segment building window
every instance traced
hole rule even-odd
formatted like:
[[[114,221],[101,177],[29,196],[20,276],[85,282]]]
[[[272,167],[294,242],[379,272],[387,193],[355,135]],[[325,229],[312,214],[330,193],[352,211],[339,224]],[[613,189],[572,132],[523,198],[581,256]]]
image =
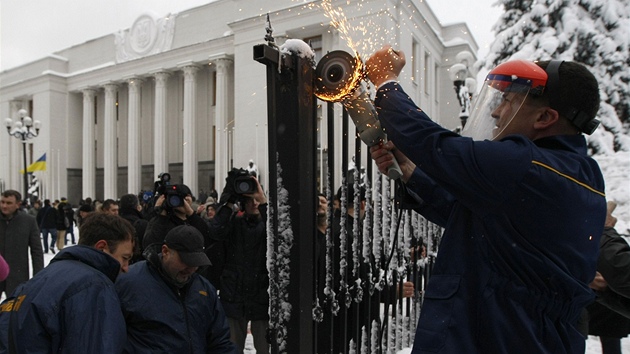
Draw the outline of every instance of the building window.
[[[425,52],[424,57],[424,64],[423,68],[424,78],[424,90],[425,94],[429,95],[430,94],[429,89],[430,91],[430,74],[429,70],[430,64],[430,53],[426,52]]]
[[[312,48],[315,53],[315,61],[319,63],[319,61],[323,55],[322,54],[322,46],[323,42],[321,36],[316,36],[312,37],[304,38],[303,41],[308,44]]]
[[[440,81],[438,77],[439,73],[439,65],[436,63],[434,66],[434,71],[432,76],[434,79],[435,84],[433,88],[433,95],[435,99],[436,103],[438,100],[438,96],[437,92],[439,92],[439,89],[438,84]]]
[[[215,69],[212,74],[212,93],[211,104],[212,106],[216,106],[216,99],[217,81],[217,74]]]
[[[416,85],[419,77],[418,66],[417,58],[417,54],[419,51],[419,45],[418,43],[414,38],[412,42],[411,63],[412,72],[411,70],[412,77],[411,78],[413,83]]]

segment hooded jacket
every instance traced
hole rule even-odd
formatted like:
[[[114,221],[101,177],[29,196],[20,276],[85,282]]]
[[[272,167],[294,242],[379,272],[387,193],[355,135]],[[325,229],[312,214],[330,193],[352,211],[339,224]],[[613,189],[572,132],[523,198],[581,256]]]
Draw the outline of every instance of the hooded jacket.
[[[474,141],[445,129],[432,121],[411,100],[397,83],[387,83],[378,91],[376,101],[380,120],[391,140],[417,167],[406,186],[419,197],[418,211],[445,229],[425,295],[412,353],[584,353],[586,342],[575,327],[581,309],[594,300],[594,295],[587,285],[594,279],[600,238],[606,214],[603,177],[597,163],[587,155],[586,141],[582,135],[553,136],[533,141],[518,135],[507,136],[500,141]]]
[[[184,354],[211,353],[215,354],[236,353],[235,347],[230,340],[229,326],[215,288],[208,280],[196,273],[192,274],[190,280],[180,289],[169,283],[161,271],[161,256],[151,250],[159,249],[153,246],[144,251],[147,260],[133,264],[127,273],[120,276],[116,285],[127,326],[128,340],[124,353],[155,353]]]
[[[120,353],[126,340],[125,324],[113,283],[120,271],[121,265],[117,260],[103,252],[88,246],[78,245],[63,249],[51,260],[50,264],[29,281],[19,286],[9,298],[0,305],[0,353],[101,353],[105,354]],[[16,346],[14,351],[9,350],[10,345]]]

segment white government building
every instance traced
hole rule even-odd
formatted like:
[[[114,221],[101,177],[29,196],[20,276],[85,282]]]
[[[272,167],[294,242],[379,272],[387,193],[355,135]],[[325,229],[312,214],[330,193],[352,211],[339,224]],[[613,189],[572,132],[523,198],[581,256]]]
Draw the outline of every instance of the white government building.
[[[221,191],[228,171],[233,167],[245,167],[251,159],[258,165],[263,183],[268,170],[266,86],[266,67],[253,59],[253,46],[265,43],[266,17],[268,13],[276,43],[280,46],[287,38],[303,39],[316,51],[316,60],[328,51],[340,49],[351,51],[344,36],[334,27],[318,1],[264,0],[218,0],[208,4],[175,14],[142,14],[127,29],[63,49],[40,59],[0,73],[0,117],[17,119],[19,109],[26,109],[32,118],[43,123],[38,137],[27,142],[28,165],[47,153],[47,171],[35,172],[41,184],[40,198],[57,199],[65,197],[74,204],[87,197],[94,199],[119,198],[122,194],[151,190],[159,172],[170,172],[175,183],[186,183],[196,195],[201,189]],[[461,52],[477,53],[478,46],[465,23],[442,26],[424,0],[358,1],[333,1],[334,8],[341,7],[350,24],[371,23],[367,37],[358,41],[374,43],[374,49],[391,42],[407,54],[408,62],[400,80],[408,94],[437,122],[450,129],[458,127],[460,108],[449,71],[462,57]],[[21,141],[5,133],[0,135],[0,188],[23,191],[23,147]],[[326,118],[320,120],[320,132],[326,130]]]

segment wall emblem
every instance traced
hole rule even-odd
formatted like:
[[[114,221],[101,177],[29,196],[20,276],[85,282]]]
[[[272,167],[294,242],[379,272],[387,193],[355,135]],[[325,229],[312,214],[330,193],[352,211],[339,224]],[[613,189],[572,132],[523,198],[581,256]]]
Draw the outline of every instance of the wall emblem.
[[[120,63],[150,55],[156,54],[170,50],[172,45],[176,15],[171,14],[160,18],[152,14],[147,13],[140,16],[136,19],[130,29],[122,30],[116,33],[116,57],[117,63]]]

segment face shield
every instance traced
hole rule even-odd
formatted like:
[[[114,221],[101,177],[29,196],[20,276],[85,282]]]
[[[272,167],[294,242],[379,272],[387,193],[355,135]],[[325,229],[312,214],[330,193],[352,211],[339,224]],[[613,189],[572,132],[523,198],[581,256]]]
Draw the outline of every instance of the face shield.
[[[547,79],[547,75],[542,68],[531,62],[516,60],[499,65],[487,76],[481,91],[471,105],[471,113],[460,135],[473,138],[475,140],[497,140],[503,137],[503,134],[510,125],[530,94],[535,95],[540,95]]]

